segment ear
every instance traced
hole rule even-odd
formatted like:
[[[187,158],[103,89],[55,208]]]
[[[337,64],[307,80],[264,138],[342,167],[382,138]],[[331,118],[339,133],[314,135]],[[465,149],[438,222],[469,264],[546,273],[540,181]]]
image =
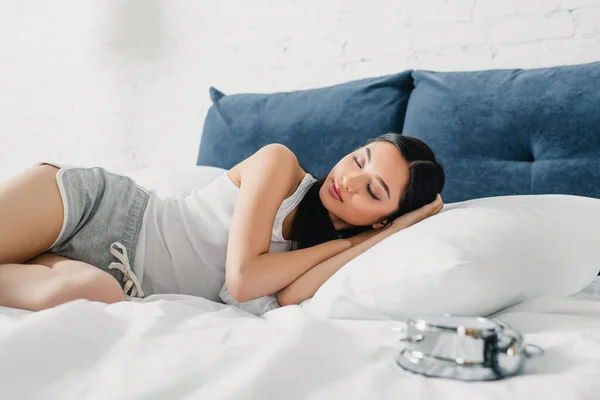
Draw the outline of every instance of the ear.
[[[384,220],[378,223],[374,224],[373,225],[373,229],[378,229],[382,228],[386,226],[388,221],[386,220]]]

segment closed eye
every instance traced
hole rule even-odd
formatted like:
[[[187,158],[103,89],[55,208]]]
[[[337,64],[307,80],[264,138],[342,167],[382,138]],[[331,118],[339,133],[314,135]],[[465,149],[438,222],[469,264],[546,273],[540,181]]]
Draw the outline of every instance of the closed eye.
[[[370,185],[367,185],[367,189],[369,193],[373,199],[379,200],[379,198],[375,196],[371,190]],[[358,161],[356,156],[353,156],[353,159],[360,169],[362,167]]]
[[[369,193],[374,199],[379,200],[379,198],[378,198],[373,194],[371,190],[370,185],[367,185],[367,188]]]

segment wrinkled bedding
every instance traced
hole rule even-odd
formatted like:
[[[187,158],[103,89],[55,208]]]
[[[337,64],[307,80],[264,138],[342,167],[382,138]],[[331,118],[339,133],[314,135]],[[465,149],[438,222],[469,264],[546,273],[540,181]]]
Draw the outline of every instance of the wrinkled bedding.
[[[459,399],[474,398],[497,399],[600,399],[600,278],[581,292],[568,298],[547,298],[525,302],[494,315],[523,333],[527,342],[536,343],[547,350],[542,358],[529,360],[522,374],[513,378],[491,382],[464,382],[418,376],[397,367],[394,360],[399,347],[398,332],[390,328],[403,326],[402,321],[335,321],[319,319],[300,306],[283,307],[257,317],[230,306],[188,296],[172,295],[151,296],[145,299],[108,305],[81,300],[36,313],[0,307],[0,398],[5,399],[278,399]]]

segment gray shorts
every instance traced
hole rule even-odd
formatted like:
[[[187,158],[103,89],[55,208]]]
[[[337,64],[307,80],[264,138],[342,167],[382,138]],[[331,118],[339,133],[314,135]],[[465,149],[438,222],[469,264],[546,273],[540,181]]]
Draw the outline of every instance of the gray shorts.
[[[124,274],[117,269],[107,268],[111,263],[120,261],[110,253],[111,245],[115,242],[121,243],[126,249],[130,265],[133,266],[137,242],[149,196],[148,191],[134,182],[131,178],[109,172],[99,167],[87,168],[43,162],[38,164],[48,164],[60,168],[57,174],[57,181],[64,207],[64,218],[62,228],[57,239],[47,251],[68,258],[88,263],[107,272],[116,278],[123,288],[124,282]]]

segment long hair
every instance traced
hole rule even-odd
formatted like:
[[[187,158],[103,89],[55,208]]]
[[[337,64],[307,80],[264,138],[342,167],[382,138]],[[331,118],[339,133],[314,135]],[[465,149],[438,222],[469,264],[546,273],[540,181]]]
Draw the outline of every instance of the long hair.
[[[442,165],[437,161],[433,152],[425,143],[418,139],[395,133],[387,133],[367,141],[365,145],[379,141],[386,141],[395,145],[409,166],[409,183],[396,211],[383,218],[391,222],[396,218],[411,211],[415,210],[433,201],[438,193],[442,192],[445,182],[445,175]],[[326,179],[320,177],[310,188],[300,203],[291,225],[291,236],[292,244],[290,249],[301,249],[317,245],[334,239],[350,237],[365,231],[373,229],[371,225],[350,227],[342,230],[336,230],[329,216],[328,211],[321,202],[319,192]]]

